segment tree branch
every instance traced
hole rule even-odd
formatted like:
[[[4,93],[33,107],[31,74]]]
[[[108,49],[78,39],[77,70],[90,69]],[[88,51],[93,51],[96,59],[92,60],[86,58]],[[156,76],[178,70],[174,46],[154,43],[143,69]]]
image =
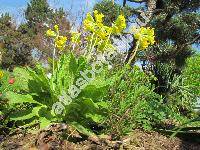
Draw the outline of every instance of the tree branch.
[[[197,36],[190,41],[186,43],[179,48],[178,49],[175,54],[176,54],[184,49],[186,46],[194,44],[196,41],[200,39],[200,35]]]
[[[147,10],[146,14],[150,21],[150,18],[152,18],[153,14],[154,11],[155,13],[157,0],[147,0]]]
[[[146,2],[148,0],[129,0],[127,1],[138,3]]]
[[[184,47],[188,45],[194,44],[196,41],[200,39],[200,35],[196,36],[192,41],[186,43]]]
[[[123,0],[123,7],[125,7],[126,3],[127,0]]]

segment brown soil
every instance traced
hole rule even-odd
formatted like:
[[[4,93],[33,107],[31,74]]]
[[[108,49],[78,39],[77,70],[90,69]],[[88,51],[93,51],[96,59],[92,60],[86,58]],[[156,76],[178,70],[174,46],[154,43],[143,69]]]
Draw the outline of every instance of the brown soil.
[[[61,140],[57,135],[58,131],[50,132],[46,130],[44,131],[40,131],[38,135],[34,134],[28,134],[24,135],[22,134],[18,134],[11,136],[3,141],[0,145],[0,149],[5,150],[105,150],[109,149],[132,150],[200,150],[200,143],[194,143],[183,141],[177,138],[171,139],[167,137],[156,132],[150,132],[148,133],[140,130],[136,130],[130,135],[125,137],[120,141],[114,141],[108,140],[109,138],[105,139],[101,139],[94,137],[90,137],[84,141],[75,142],[71,142],[70,143],[71,139],[65,140]],[[81,136],[74,134],[74,137],[81,138]]]

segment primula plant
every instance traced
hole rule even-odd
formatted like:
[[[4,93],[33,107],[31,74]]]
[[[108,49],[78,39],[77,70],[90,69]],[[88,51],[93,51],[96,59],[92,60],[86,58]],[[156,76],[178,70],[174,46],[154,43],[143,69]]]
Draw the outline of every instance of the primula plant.
[[[114,78],[120,74],[120,77],[125,74],[120,71],[114,76],[107,77],[107,69],[104,54],[111,52],[111,54],[115,52],[116,48],[112,43],[111,36],[118,35],[126,28],[126,21],[124,15],[119,15],[115,22],[110,27],[103,24],[104,15],[94,10],[94,18],[89,12],[87,15],[83,23],[85,37],[82,33],[74,32],[68,33],[72,36],[67,40],[67,36],[60,35],[59,26],[55,25],[53,28],[46,31],[46,36],[51,39],[53,47],[52,54],[52,60],[50,65],[53,68],[47,69],[38,64],[34,69],[29,68],[18,68],[18,79],[24,79],[25,86],[18,91],[10,91],[6,92],[6,97],[8,100],[10,106],[18,105],[21,106],[16,112],[10,115],[10,119],[21,125],[28,126],[34,124],[39,124],[41,129],[52,123],[59,122],[66,122],[74,126],[79,130],[87,134],[92,133],[90,128],[103,122],[108,111],[109,100],[103,98],[107,95],[112,84],[116,82],[120,78]],[[130,64],[138,50],[144,50],[150,45],[154,44],[154,29],[146,28],[141,28],[134,35],[137,40],[137,45],[128,64]],[[85,40],[87,45],[81,46],[83,55],[76,58],[74,51],[76,45],[80,46]],[[103,63],[96,68],[92,66],[94,61]],[[97,73],[92,72],[92,70],[97,70],[102,67],[101,71]],[[60,51],[65,52],[61,56],[57,55]],[[103,57],[99,59],[98,57],[101,53]],[[121,70],[127,71],[127,67]],[[67,42],[69,45],[65,46]],[[84,71],[86,71],[84,76]]]
[[[108,110],[107,111],[108,101],[103,99],[108,91],[108,89],[113,80],[106,77],[106,72],[107,68],[105,63],[101,71],[95,74],[92,72],[94,69],[91,65],[93,60],[92,56],[95,52],[99,53],[111,50],[115,50],[114,46],[111,43],[110,36],[122,32],[126,26],[124,17],[121,14],[111,27],[103,25],[102,20],[104,16],[96,11],[94,13],[94,19],[89,13],[84,22],[84,28],[88,35],[84,38],[87,42],[85,49],[83,50],[84,56],[76,58],[73,53],[68,50],[66,44],[67,40],[66,36],[59,35],[59,26],[55,25],[53,29],[47,30],[46,35],[52,39],[53,48],[52,55],[53,56],[52,60],[51,69],[46,69],[39,64],[34,69],[28,68],[18,68],[21,73],[19,77],[25,79],[26,88],[19,91],[9,91],[6,93],[6,97],[9,101],[9,106],[17,105],[23,106],[14,113],[10,115],[10,119],[17,122],[19,125],[28,126],[35,124],[39,124],[41,129],[52,123],[59,122],[65,122],[72,125],[85,134],[92,134],[91,130],[92,126],[102,123]],[[75,44],[79,44],[81,43],[80,39],[81,35],[80,33],[72,32],[69,40],[70,46],[73,50]],[[57,51],[66,51],[66,54],[62,54],[60,57],[56,57]],[[59,108],[56,104],[60,104]],[[98,70],[99,65],[95,70]]]

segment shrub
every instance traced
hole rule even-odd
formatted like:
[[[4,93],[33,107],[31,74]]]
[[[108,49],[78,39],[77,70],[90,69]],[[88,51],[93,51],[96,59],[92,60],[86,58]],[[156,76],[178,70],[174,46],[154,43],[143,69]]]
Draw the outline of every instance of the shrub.
[[[0,17],[0,29],[1,27],[0,36],[1,40],[0,43],[4,45],[2,46],[0,46],[0,50],[1,52],[0,56],[1,58],[0,62],[1,68],[13,70],[14,67],[17,66],[33,65],[34,63],[31,55],[31,51],[32,47],[30,43],[31,40],[27,33],[23,31],[18,29],[15,25],[10,16],[7,12],[6,14],[2,14]]]
[[[1,134],[6,134],[10,131],[7,129],[13,129],[15,125],[14,124],[10,118],[10,114],[15,112],[21,109],[21,106],[17,104],[13,105],[9,105],[9,102],[7,98],[6,99],[6,94],[8,91],[17,92],[23,91],[22,89],[26,90],[28,87],[27,88],[27,84],[24,79],[25,78],[19,78],[21,73],[25,74],[22,76],[25,77],[28,75],[21,69],[17,68],[15,68],[13,72],[10,72],[3,70],[0,71],[1,76],[0,81],[0,121],[1,127],[0,125],[1,130]]]
[[[166,116],[165,112],[165,108],[162,102],[162,97],[159,95],[153,92],[154,88],[153,83],[152,85],[150,81],[154,78],[148,76],[137,67],[135,67],[127,73],[121,80],[117,80],[111,91],[109,98],[111,102],[109,106],[109,110],[110,110],[107,122],[108,127],[110,132],[116,135],[121,135],[128,134],[132,130],[136,128],[150,129],[154,126],[159,124],[163,121]]]
[[[174,112],[175,113],[179,113],[183,116],[188,116],[186,117],[191,118],[193,114],[193,109],[194,111],[195,104],[200,93],[199,90],[200,85],[198,84],[200,83],[199,76],[199,62],[200,64],[199,54],[188,59],[186,63],[186,67],[183,69],[182,74],[174,76],[171,82],[169,82],[169,90],[165,97],[166,97],[166,105],[168,105]]]
[[[192,89],[193,94],[197,95],[195,96],[200,96],[200,54],[198,54],[188,59],[186,63],[186,66],[182,73],[183,73],[183,77],[185,78],[184,83],[186,85],[190,85]]]

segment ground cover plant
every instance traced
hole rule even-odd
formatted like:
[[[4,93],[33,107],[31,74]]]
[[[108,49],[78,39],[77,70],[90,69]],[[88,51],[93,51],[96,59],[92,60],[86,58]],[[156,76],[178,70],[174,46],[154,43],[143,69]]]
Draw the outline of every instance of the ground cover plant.
[[[48,3],[44,0],[32,0],[26,11],[27,24],[16,29],[17,35],[11,26],[8,32],[15,35],[11,39],[7,38],[0,43],[0,47],[4,55],[8,55],[9,46],[12,50],[17,36],[18,35],[35,39],[41,33],[42,38],[46,44],[44,47],[25,40],[20,42],[26,45],[24,51],[30,52],[33,47],[48,49],[48,54],[47,65],[41,62],[37,62],[30,60],[30,64],[26,64],[26,59],[20,60],[18,64],[14,65],[15,60],[9,65],[3,60],[1,64],[0,77],[0,112],[1,134],[3,136],[15,133],[19,129],[30,132],[36,131],[40,131],[36,143],[40,143],[41,139],[54,134],[63,140],[82,141],[88,139],[99,144],[100,140],[113,140],[115,144],[111,146],[113,149],[120,140],[127,136],[132,135],[133,130],[139,130],[143,132],[148,132],[155,131],[174,136],[182,134],[187,136],[191,133],[199,136],[198,131],[200,126],[199,109],[200,82],[199,73],[200,55],[191,48],[191,44],[199,42],[199,35],[198,31],[199,25],[199,14],[191,11],[191,9],[197,10],[197,2],[195,0],[190,2],[181,1],[162,1],[159,6],[157,1],[155,8],[149,7],[154,3],[147,3],[148,12],[151,9],[159,10],[160,12],[147,17],[149,21],[146,25],[140,26],[129,26],[129,19],[135,15],[138,15],[139,8],[123,7],[110,1],[104,1],[97,4],[92,12],[87,13],[79,30],[75,31],[70,30],[71,26],[67,22],[65,17],[63,25],[62,22],[62,15],[66,15],[62,9],[54,11],[49,8]],[[119,39],[128,34],[133,39],[127,52],[122,53],[114,41]],[[0,25],[6,28],[4,23],[10,23],[10,16],[7,14],[1,16]],[[46,21],[51,24],[47,27],[43,27],[40,33],[39,32],[37,25]],[[110,12],[103,14],[113,4],[113,9],[117,9],[117,15]],[[42,14],[38,17],[38,10],[46,9],[48,14]],[[12,57],[18,59],[18,48],[17,46]],[[174,35],[173,30],[180,30],[179,35]],[[57,125],[61,125],[62,129],[56,132]],[[194,22],[187,21],[188,17],[192,17]],[[190,26],[192,31],[188,34],[187,32]],[[52,21],[46,19],[49,15]],[[49,133],[40,134],[41,131]],[[186,15],[184,11],[190,12]],[[187,37],[183,34],[187,33]]]

